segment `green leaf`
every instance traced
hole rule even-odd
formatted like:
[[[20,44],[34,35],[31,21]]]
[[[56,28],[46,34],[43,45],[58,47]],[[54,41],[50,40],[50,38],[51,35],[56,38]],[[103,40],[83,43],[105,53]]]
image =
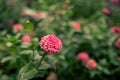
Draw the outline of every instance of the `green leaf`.
[[[15,35],[15,38],[18,39],[20,38],[22,34],[20,33],[19,33]]]
[[[1,63],[4,63],[8,61],[14,60],[14,61],[18,58],[20,57],[17,55],[13,55],[15,56],[8,56],[1,59]]]
[[[38,75],[38,72],[35,67],[31,64],[28,64],[24,66],[20,69],[18,76],[18,80],[28,80],[33,78],[36,77],[37,73]]]
[[[6,42],[7,47],[11,47],[13,44],[10,42]]]
[[[90,72],[90,76],[92,79],[95,75],[96,74],[95,71],[91,71],[93,72]]]
[[[32,31],[34,27],[34,26],[30,21],[26,21],[24,24],[24,30],[27,31]]]
[[[33,38],[32,42],[32,46],[37,46],[39,42],[39,39],[37,38]]]
[[[27,80],[38,77],[44,77],[45,73],[46,75],[46,70],[44,69],[37,70],[33,65],[34,64],[28,64],[24,66],[20,69],[17,79],[18,77],[18,80]]]
[[[53,68],[56,72],[56,67],[54,61],[48,58],[48,57],[44,57],[46,58],[44,59],[46,63],[53,67]]]
[[[40,69],[39,71],[38,69],[38,72],[37,76],[41,77],[45,77],[44,76],[47,72],[48,71],[44,69]]]
[[[13,57],[11,56],[6,57],[2,58],[1,63],[3,63],[13,59]]]
[[[44,53],[38,44],[37,49],[38,53],[41,57]]]
[[[110,71],[108,69],[104,68],[103,71],[105,74],[109,75],[110,73]]]
[[[23,78],[26,79],[31,79],[35,77],[36,77],[36,76],[38,72],[34,67],[33,69],[32,69],[26,73],[25,73]]]
[[[8,41],[13,42],[16,40],[14,36],[7,35],[7,37]]]

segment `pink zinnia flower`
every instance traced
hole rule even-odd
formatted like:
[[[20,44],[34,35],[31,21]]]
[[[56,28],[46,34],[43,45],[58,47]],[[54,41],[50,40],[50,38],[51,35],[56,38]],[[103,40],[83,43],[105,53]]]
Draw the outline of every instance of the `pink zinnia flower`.
[[[30,43],[31,41],[31,39],[29,35],[26,35],[22,37],[22,42],[25,42]]]
[[[73,21],[73,28],[77,30],[81,29],[79,28],[81,27],[79,22],[75,21],[74,23]]]
[[[104,14],[109,15],[111,14],[110,10],[106,8],[103,8],[102,11]]]
[[[62,47],[62,43],[60,39],[54,35],[49,35],[42,37],[42,38],[39,44],[40,46],[43,50],[44,51],[49,54],[55,54],[59,52],[60,52],[60,51]]]
[[[93,59],[89,59],[86,63],[86,67],[90,69],[96,69],[97,65],[96,61]]]
[[[118,1],[120,0],[111,0],[111,2],[116,3],[120,2]]]
[[[84,52],[80,52],[77,56],[77,59],[83,62],[86,62],[89,58],[89,57],[88,53]]]
[[[111,30],[113,30],[111,31],[117,34],[120,34],[120,28],[118,26],[114,26]]]
[[[116,47],[120,48],[120,38],[116,40],[118,41],[115,42]]]
[[[18,31],[23,30],[23,26],[20,24],[14,24],[13,26],[13,30]]]

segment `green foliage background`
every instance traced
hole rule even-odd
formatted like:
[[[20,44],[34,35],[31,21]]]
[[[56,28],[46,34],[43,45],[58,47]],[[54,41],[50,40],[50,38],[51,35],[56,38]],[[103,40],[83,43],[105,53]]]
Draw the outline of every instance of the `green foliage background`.
[[[55,66],[54,64],[57,62],[59,66],[56,66],[56,71],[55,71],[58,76],[58,80],[119,80],[120,78],[120,73],[119,75],[120,69],[120,49],[115,46],[115,42],[120,36],[111,32],[111,28],[114,26],[120,26],[120,19],[119,21],[120,15],[120,11],[119,4],[117,4],[113,3],[108,0],[46,0],[0,0],[0,30],[1,28],[0,35],[0,58],[1,62],[0,67],[0,80],[16,80],[19,75],[19,79],[24,80],[23,77],[25,77],[25,79],[31,79],[35,77],[42,77],[53,71],[47,71],[51,66],[46,65],[46,63]],[[33,46],[36,46],[33,48],[39,48],[38,42],[39,43],[41,37],[46,35],[48,34],[54,34],[59,37],[62,41],[63,43],[63,47],[60,53],[56,55],[53,56],[49,55],[47,59],[45,64],[41,67],[42,70],[38,71],[35,70],[34,67],[36,64],[28,64],[29,61],[31,61],[31,57]],[[24,23],[28,20],[31,22],[29,26],[33,26],[31,27],[26,27],[28,31],[32,29],[35,35],[32,38],[32,46],[30,45],[22,44],[21,39],[21,37],[27,33],[26,31],[15,33],[14,33],[12,29],[12,25],[15,24],[19,23],[24,25],[25,28],[25,24]],[[83,52],[83,51],[88,53],[89,54],[91,58],[95,59],[97,63],[97,69],[93,70],[88,69],[79,61],[77,61],[76,56],[79,52]],[[45,12],[45,15],[46,14],[44,18],[36,19],[32,16],[28,15],[29,16],[21,16],[22,11],[26,8],[31,9],[37,12]],[[72,25],[73,21],[77,21],[79,22],[81,26],[80,30],[75,30]],[[102,11],[103,8],[107,8],[111,11],[111,15],[105,15]],[[13,5],[8,5],[8,1],[13,1]],[[25,76],[21,77],[21,73],[27,73]],[[114,22],[111,26],[108,22],[110,21]],[[40,58],[36,57],[35,57],[36,62]],[[35,52],[35,55],[38,56],[38,52]],[[49,58],[52,62],[48,62]],[[32,67],[27,67],[29,65]],[[32,70],[28,72],[27,70]],[[44,67],[45,69],[42,69]]]

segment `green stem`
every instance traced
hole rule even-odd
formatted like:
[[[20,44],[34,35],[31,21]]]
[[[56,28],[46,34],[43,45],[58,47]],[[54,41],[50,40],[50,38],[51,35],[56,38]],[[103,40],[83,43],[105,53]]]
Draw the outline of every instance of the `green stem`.
[[[33,46],[33,50],[32,59],[34,63],[34,48]]]
[[[46,54],[47,53],[44,53],[40,60],[40,61],[37,66],[36,69],[38,69],[42,62]]]

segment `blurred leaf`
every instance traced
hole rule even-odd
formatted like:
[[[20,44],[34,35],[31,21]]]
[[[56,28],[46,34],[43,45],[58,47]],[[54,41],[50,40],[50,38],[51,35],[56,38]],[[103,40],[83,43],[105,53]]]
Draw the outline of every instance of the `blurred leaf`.
[[[38,72],[35,67],[31,64],[28,64],[24,66],[20,69],[18,76],[18,80],[26,80],[34,78],[37,74]]]
[[[37,77],[35,76],[39,73],[38,72],[35,68],[33,69],[32,69],[26,73],[25,73],[23,78],[26,79],[31,79],[35,77]]]
[[[7,47],[11,47],[13,44],[10,42],[8,42],[6,43]]]
[[[44,57],[46,58],[44,59],[46,63],[50,65],[52,68],[53,66],[53,68],[56,72],[56,67],[54,61],[48,58],[48,57]]]
[[[38,71],[38,76],[40,77],[44,77],[45,73],[46,75],[46,70],[42,69],[44,70],[41,69],[39,70]]]
[[[22,34],[21,33],[17,33],[19,34],[16,34],[15,38],[18,39],[19,39]]]
[[[46,69],[41,69],[37,70],[35,67],[35,65],[34,67],[32,63],[30,64],[28,64],[22,67],[20,70],[17,78],[19,79],[17,80],[27,80],[38,77],[44,77],[45,73],[46,73]]]
[[[12,60],[11,62],[14,61],[16,61],[17,57],[18,58],[20,57],[17,55],[13,55],[15,56],[9,56],[2,58],[1,63],[2,63]]]
[[[109,75],[110,73],[110,71],[106,68],[104,68],[103,71],[104,73]]]
[[[37,48],[38,53],[41,57],[44,53],[39,45],[38,44]]]
[[[32,31],[34,28],[33,22],[32,24],[30,21],[26,21],[26,23],[24,23],[24,30],[27,31]]]
[[[13,56],[10,56],[2,58],[1,63],[3,63],[13,59]]]
[[[16,40],[14,36],[7,35],[7,37],[10,42],[14,42]]]

